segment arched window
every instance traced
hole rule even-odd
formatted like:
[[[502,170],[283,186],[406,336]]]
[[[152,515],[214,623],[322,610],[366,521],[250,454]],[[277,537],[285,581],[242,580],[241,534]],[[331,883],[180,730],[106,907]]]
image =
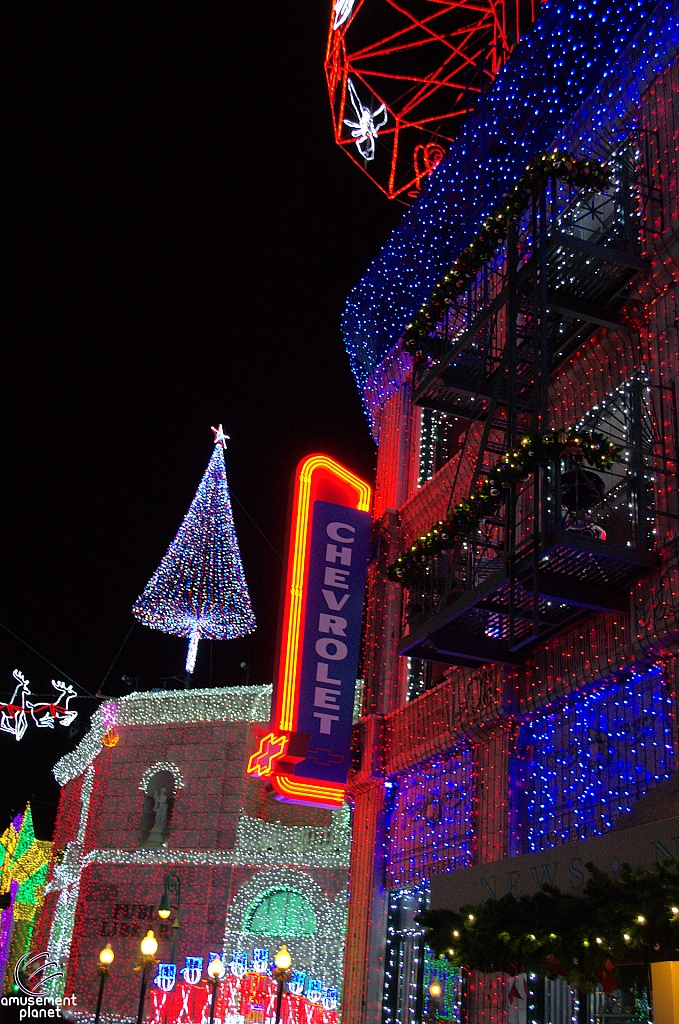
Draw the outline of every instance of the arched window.
[[[244,931],[253,935],[300,937],[315,935],[317,928],[316,916],[310,903],[301,893],[294,890],[281,888],[269,891],[253,903],[245,915]]]
[[[156,772],[149,778],[145,788],[144,806],[141,827],[140,844],[147,848],[155,848],[164,846],[170,833],[172,814],[175,797],[175,779],[172,772],[168,770],[162,770]]]

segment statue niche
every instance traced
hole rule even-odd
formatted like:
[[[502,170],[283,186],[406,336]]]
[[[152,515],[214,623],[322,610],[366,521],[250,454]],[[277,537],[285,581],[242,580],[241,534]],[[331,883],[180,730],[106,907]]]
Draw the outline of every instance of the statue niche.
[[[152,776],[147,785],[146,789],[141,827],[140,845],[145,848],[157,848],[166,845],[171,827],[171,821],[175,795],[175,783],[172,773],[168,771],[159,771]]]

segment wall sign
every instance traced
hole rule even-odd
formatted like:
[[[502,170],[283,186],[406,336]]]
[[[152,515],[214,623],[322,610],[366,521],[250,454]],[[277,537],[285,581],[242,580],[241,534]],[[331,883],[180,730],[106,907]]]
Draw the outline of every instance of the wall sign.
[[[359,654],[371,519],[370,512],[371,486],[325,455],[313,455],[303,459],[296,471],[280,649],[271,726],[260,734],[258,750],[250,757],[247,772],[270,781],[279,799],[297,803],[337,807],[343,803],[349,763],[353,707]]]
[[[679,854],[679,818],[674,817],[648,824],[614,830],[596,838],[568,843],[539,852],[507,858],[480,866],[431,875],[431,909],[459,910],[463,906],[500,898],[511,893],[517,898],[539,892],[544,884],[572,893],[581,892],[589,876],[585,866],[590,861],[614,878],[624,862],[634,869],[646,869],[654,863]]]

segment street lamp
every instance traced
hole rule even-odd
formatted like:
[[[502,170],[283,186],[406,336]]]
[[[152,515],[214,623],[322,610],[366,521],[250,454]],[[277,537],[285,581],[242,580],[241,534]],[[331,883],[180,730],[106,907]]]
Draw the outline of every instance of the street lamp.
[[[155,937],[153,930],[149,930],[140,943],[141,956],[135,968],[135,970],[142,970],[138,1011],[136,1024],[142,1024],[143,1019],[144,1005],[148,981],[148,977],[150,970],[156,962],[155,957],[158,947],[158,943]]]
[[[170,962],[175,964],[178,933],[181,926],[180,919],[181,889],[181,882],[179,876],[175,874],[171,874],[165,877],[164,886],[164,890],[158,910],[158,916],[163,920],[167,920],[171,915],[171,896],[176,896],[176,914],[172,926],[173,937],[171,951]]]
[[[214,1024],[214,1016],[217,993],[219,983],[224,976],[226,972],[224,964],[219,956],[215,956],[208,966],[208,974],[212,982],[213,987],[211,1000],[209,1024]]]
[[[290,980],[292,973],[291,969],[292,959],[284,943],[275,957],[276,968],[273,972],[273,977],[277,984],[276,1010],[275,1013],[275,1024],[280,1024],[283,991],[286,983]]]
[[[105,982],[109,972],[109,968],[114,958],[114,951],[108,942],[105,947],[99,952],[99,963],[97,968],[100,979],[95,1013],[94,1024],[99,1024],[103,993]]]

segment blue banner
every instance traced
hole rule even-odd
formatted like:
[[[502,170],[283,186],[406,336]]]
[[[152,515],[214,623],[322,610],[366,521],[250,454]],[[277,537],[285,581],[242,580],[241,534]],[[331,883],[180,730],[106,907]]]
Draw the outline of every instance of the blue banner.
[[[299,690],[297,732],[310,735],[305,759],[294,767],[294,776],[340,783],[346,782],[350,761],[350,748],[356,679],[360,650],[362,619],[371,525],[370,513],[316,500],[313,510],[308,576],[307,597],[303,631],[302,662]]]

